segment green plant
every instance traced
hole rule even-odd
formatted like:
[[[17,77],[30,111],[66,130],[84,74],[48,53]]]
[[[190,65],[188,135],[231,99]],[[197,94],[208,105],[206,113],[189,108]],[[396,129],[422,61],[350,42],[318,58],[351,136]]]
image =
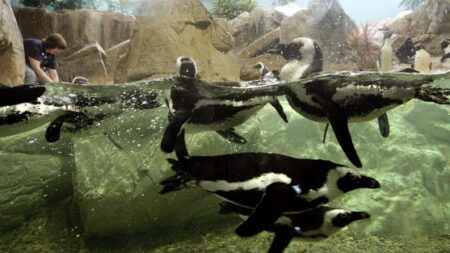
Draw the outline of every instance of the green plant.
[[[376,66],[376,62],[381,49],[376,45],[373,40],[374,32],[370,24],[365,24],[360,28],[358,28],[352,31],[348,38],[348,43],[350,47],[351,55],[351,60],[357,64],[360,70],[374,69]]]
[[[236,17],[241,13],[246,11],[249,12],[253,10],[257,6],[257,2],[254,0],[218,0],[214,2],[211,3],[213,4],[212,13],[215,17],[219,17],[228,19],[228,20],[232,19]]]
[[[402,0],[400,4],[399,5],[399,6],[403,6],[407,8],[408,9],[415,9],[426,0]]]

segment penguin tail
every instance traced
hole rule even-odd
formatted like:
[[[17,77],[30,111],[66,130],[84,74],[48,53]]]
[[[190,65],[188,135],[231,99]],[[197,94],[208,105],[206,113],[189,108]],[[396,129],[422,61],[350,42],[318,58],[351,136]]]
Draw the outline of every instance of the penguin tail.
[[[439,104],[450,104],[450,99],[449,101],[448,96],[450,96],[450,90],[449,88],[445,88],[433,87],[430,86],[426,87],[417,88],[415,97],[423,101],[436,103]]]
[[[170,158],[166,160],[171,164],[171,168],[176,174],[160,182],[160,183],[163,187],[163,188],[160,192],[160,194],[164,194],[170,192],[180,190],[186,187],[187,182],[191,180],[191,178],[184,168],[182,162]]]

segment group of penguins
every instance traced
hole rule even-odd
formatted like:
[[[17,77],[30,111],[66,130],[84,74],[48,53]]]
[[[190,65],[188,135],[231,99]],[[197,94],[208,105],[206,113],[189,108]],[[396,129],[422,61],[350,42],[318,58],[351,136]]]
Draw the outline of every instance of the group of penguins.
[[[412,84],[407,84],[388,75],[379,80],[364,80],[364,76],[348,74],[329,76],[305,84],[300,88],[295,82],[317,74],[322,71],[323,57],[318,43],[310,38],[300,37],[287,44],[280,44],[267,51],[281,55],[288,61],[279,72],[269,70],[261,61],[254,66],[260,71],[262,80],[275,79],[295,83],[284,85],[281,92],[277,85],[257,86],[248,90],[254,83],[206,83],[196,78],[198,72],[196,64],[192,58],[185,56],[177,58],[177,73],[180,78],[180,84],[175,86],[167,93],[166,103],[169,108],[169,124],[165,130],[160,149],[168,153],[175,151],[177,159],[167,159],[176,174],[162,181],[162,194],[187,188],[199,187],[226,200],[220,204],[220,214],[236,213],[247,219],[234,231],[241,237],[251,237],[263,231],[273,232],[275,236],[267,252],[272,253],[283,252],[294,237],[309,239],[324,239],[355,221],[370,218],[367,212],[345,210],[323,205],[348,192],[362,188],[376,189],[381,185],[376,179],[354,172],[347,166],[324,160],[300,159],[274,153],[241,153],[212,156],[190,156],[185,141],[185,132],[215,131],[230,141],[243,144],[248,141],[234,131],[234,127],[242,123],[270,102],[284,121],[289,122],[276,96],[285,95],[293,109],[308,119],[331,124],[339,143],[350,160],[356,167],[363,167],[353,146],[347,124],[351,122],[366,121],[378,117],[381,134],[385,137],[389,135],[389,124],[385,112],[414,98],[441,104],[450,104],[447,97],[450,90],[421,86],[434,80],[429,77]],[[403,72],[416,72],[408,69]]]

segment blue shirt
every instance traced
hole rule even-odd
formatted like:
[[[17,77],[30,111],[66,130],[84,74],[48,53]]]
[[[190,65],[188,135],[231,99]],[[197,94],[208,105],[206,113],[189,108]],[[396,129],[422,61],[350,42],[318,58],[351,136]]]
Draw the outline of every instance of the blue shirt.
[[[30,57],[40,62],[40,66],[43,70],[52,69],[56,69],[57,66],[56,57],[54,54],[50,54],[45,52],[46,49],[43,46],[43,44],[41,40],[33,39],[23,39],[25,55],[26,64],[30,67],[31,67],[30,63],[29,58]]]

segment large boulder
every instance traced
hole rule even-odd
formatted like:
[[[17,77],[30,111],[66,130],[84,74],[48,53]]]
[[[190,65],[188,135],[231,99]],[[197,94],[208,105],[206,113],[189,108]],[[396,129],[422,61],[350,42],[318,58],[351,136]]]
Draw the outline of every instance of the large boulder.
[[[84,47],[72,54],[59,61],[59,66],[58,71],[62,80],[69,81],[78,76],[82,76],[86,78],[93,84],[104,84],[108,83],[110,79],[106,67],[106,54],[102,47],[98,43],[94,43]]]
[[[28,37],[41,39],[53,32],[61,33],[68,43],[70,54],[86,45],[98,42],[104,49],[108,49],[113,46],[132,37],[135,23],[135,17],[127,14],[102,12],[94,10],[63,10],[49,13],[45,9],[15,6],[14,11],[21,31],[24,38]]]
[[[281,13],[274,10],[262,8],[257,8],[250,12],[244,12],[229,22],[232,29],[232,34],[236,41],[236,48],[240,49],[245,47],[264,35],[274,30],[280,26],[280,24],[285,17]]]
[[[126,56],[128,54],[130,47],[130,40],[126,40],[112,47],[105,51],[106,55],[106,68],[108,75],[108,83],[113,83],[114,81],[115,74],[118,67],[118,64],[119,60]]]
[[[318,41],[323,51],[325,61],[337,62],[344,56],[348,44],[347,42],[348,36],[353,30],[357,28],[355,23],[345,12],[337,0],[310,0],[308,4],[308,9],[301,10],[282,22],[280,28],[281,29],[280,36],[281,42],[286,43],[297,37],[310,37]]]
[[[414,42],[418,42],[424,45],[432,54],[441,54],[440,43],[443,39],[450,37],[450,0],[428,0],[411,13],[401,18],[394,21],[389,27],[394,30],[398,34],[407,36],[412,38]]]
[[[9,0],[2,0],[0,3],[0,68],[0,83],[11,84],[19,84],[23,83],[25,72],[25,61],[22,37],[12,10],[10,4]]]
[[[217,24],[204,6],[197,0],[154,0],[143,2],[138,19],[135,32],[131,40],[131,49],[128,55],[119,62],[119,69],[115,81],[123,82],[168,76],[173,75],[176,70],[175,60],[180,56],[185,55],[192,57],[197,63],[201,79],[212,81],[239,80],[239,69],[235,62],[235,56],[228,52],[233,48],[234,40],[221,26]]]

